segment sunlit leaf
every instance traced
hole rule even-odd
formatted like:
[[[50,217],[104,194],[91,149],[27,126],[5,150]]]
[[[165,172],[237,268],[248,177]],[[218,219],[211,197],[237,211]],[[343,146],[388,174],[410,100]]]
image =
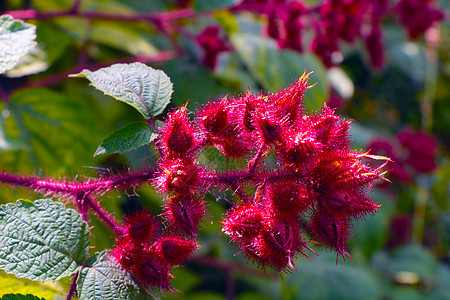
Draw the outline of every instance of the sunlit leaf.
[[[132,63],[130,64],[116,64],[93,72],[88,70],[84,70],[78,74],[70,75],[73,77],[86,77],[94,87],[113,97],[130,105],[137,109],[146,119],[148,119],[159,114],[163,111],[170,101],[173,90],[171,80],[163,71],[154,69],[142,63]]]
[[[33,25],[25,23],[23,21],[15,19],[8,15],[2,15],[0,18],[0,74],[15,67],[21,57],[28,53],[31,48],[35,46],[36,31],[36,27]]]
[[[84,262],[87,258],[89,247],[89,236],[88,225],[75,210],[67,208],[61,204],[49,199],[43,199],[33,202],[26,200],[19,200],[15,204],[9,203],[0,207],[0,267],[7,273],[33,280],[58,280],[65,276],[72,275]]]
[[[155,132],[151,127],[144,123],[138,122],[128,125],[114,132],[107,137],[98,148],[95,153],[94,156],[106,153],[122,153],[139,148],[140,147],[148,144],[154,140],[158,136]]]
[[[103,253],[89,259],[81,270],[77,283],[78,296],[80,300],[122,300],[153,299],[149,296],[146,296],[139,288],[129,273],[124,270],[119,264],[111,259],[107,254]]]

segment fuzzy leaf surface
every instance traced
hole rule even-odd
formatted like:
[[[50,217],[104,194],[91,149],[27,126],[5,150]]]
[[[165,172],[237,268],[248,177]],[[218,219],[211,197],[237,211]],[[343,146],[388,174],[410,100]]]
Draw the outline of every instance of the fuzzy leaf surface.
[[[75,210],[66,208],[63,204],[47,199],[43,199],[33,202],[26,200],[19,200],[15,203],[9,203],[0,207],[0,268],[11,274],[33,280],[45,281],[50,280],[56,281],[66,276],[72,275],[87,258],[89,247],[89,238],[88,225]]]
[[[111,259],[107,254],[104,252],[90,258],[80,272],[77,282],[78,295],[80,300],[97,300],[126,300],[153,299],[149,296],[146,296],[139,288],[129,273],[125,270],[116,262]]]
[[[21,57],[28,53],[31,48],[35,46],[36,30],[35,26],[16,19],[8,15],[2,15],[0,18],[0,74],[4,73],[9,70],[15,67]]]
[[[127,125],[124,127],[112,133],[106,138],[104,139],[102,143],[95,152],[94,156],[106,153],[110,154],[115,153],[123,153],[140,147],[148,144],[154,140],[157,136],[157,134],[151,127],[144,123],[139,122],[135,122]]]
[[[130,64],[115,64],[109,67],[103,68],[93,72],[88,70],[84,70],[78,74],[70,75],[73,77],[86,77],[94,87],[108,95],[109,95],[132,106],[136,109],[147,119],[162,113],[170,101],[173,90],[172,84],[169,77],[163,71],[154,69],[142,63],[132,63]]]

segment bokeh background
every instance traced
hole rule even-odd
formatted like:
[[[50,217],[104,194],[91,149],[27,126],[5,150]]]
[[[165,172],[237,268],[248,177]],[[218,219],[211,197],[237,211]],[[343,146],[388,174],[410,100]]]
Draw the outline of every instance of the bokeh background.
[[[316,248],[320,256],[296,261],[298,272],[281,276],[269,269],[265,272],[243,261],[225,236],[220,234],[220,221],[229,204],[227,192],[218,192],[208,196],[210,216],[201,232],[200,243],[202,247],[191,260],[174,272],[173,286],[180,291],[177,299],[450,299],[450,210],[450,91],[450,50],[449,5],[444,1],[233,1],[193,0],[189,1],[137,0],[8,0],[0,2],[1,12],[19,12],[25,21],[37,25],[37,47],[14,69],[0,76],[0,167],[7,172],[71,178],[104,175],[155,164],[156,154],[150,146],[120,155],[93,155],[101,141],[110,133],[143,117],[130,107],[105,95],[89,86],[85,80],[66,78],[84,68],[92,70],[118,62],[140,61],[165,71],[175,86],[172,101],[166,112],[182,104],[193,110],[211,99],[253,91],[273,91],[285,87],[307,70],[312,72],[310,83],[318,83],[304,95],[307,110],[316,111],[325,102],[346,118],[352,119],[353,147],[392,157],[387,178],[391,181],[378,184],[373,190],[373,198],[383,205],[377,214],[355,223],[349,251],[354,259],[336,264],[336,255]],[[155,214],[161,213],[161,197],[149,184],[138,190],[105,195],[101,203],[119,218],[139,208],[147,208]],[[58,283],[32,283],[2,274],[0,278],[0,294],[23,291],[51,299],[62,299],[69,280]],[[112,232],[94,220],[91,240],[95,251],[113,247]],[[37,199],[41,197],[25,190],[0,186],[0,204],[22,198]],[[78,14],[85,11],[122,16],[117,18],[88,18]],[[43,17],[54,11],[70,13],[57,17]],[[185,16],[166,19],[168,12]],[[137,18],[138,14],[151,15],[156,18]],[[29,19],[31,11],[42,13]],[[169,293],[163,296],[169,300],[175,297]],[[129,16],[133,20],[124,21],[123,16]]]

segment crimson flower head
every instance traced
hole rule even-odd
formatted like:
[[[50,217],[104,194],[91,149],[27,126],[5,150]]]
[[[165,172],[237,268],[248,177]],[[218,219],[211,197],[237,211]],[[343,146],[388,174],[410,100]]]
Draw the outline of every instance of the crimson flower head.
[[[275,93],[248,93],[231,98],[227,96],[207,104],[198,110],[193,121],[188,120],[186,108],[171,113],[160,131],[162,139],[160,144],[164,154],[159,162],[159,175],[155,182],[159,189],[166,195],[163,215],[170,229],[185,237],[182,241],[170,239],[160,240],[153,249],[163,258],[174,251],[178,253],[165,260],[175,263],[183,259],[183,249],[190,254],[195,245],[184,240],[196,237],[205,214],[206,206],[200,189],[214,186],[232,189],[237,200],[224,217],[222,230],[249,260],[263,267],[271,266],[283,273],[295,270],[294,260],[301,255],[308,257],[307,251],[312,251],[308,246],[309,241],[321,244],[342,256],[348,255],[347,244],[354,221],[377,212],[380,205],[373,201],[369,194],[371,186],[379,179],[384,179],[383,164],[375,166],[368,163],[372,160],[389,161],[387,158],[352,149],[350,134],[351,120],[344,119],[326,105],[317,113],[306,113],[302,97],[309,87],[307,82],[310,74],[306,72],[290,86]],[[234,162],[222,172],[210,164],[203,166],[204,155],[211,147],[216,148],[226,160],[230,159]]]
[[[198,141],[193,124],[189,121],[186,107],[182,106],[168,115],[168,118],[164,128],[160,130],[161,135],[159,144],[166,155],[175,158],[179,158],[188,156],[198,148]]]
[[[437,154],[437,145],[435,140],[432,136],[420,131],[416,132],[409,129],[403,129],[398,135],[398,139],[401,145],[407,149],[409,153],[406,162],[419,172],[430,172],[436,169],[437,165],[435,161],[435,158]]]
[[[122,230],[126,236],[130,238],[134,243],[147,243],[151,241],[156,231],[159,227],[155,218],[148,211],[144,210],[136,213],[133,215],[127,216],[125,223],[122,227]]]
[[[211,69],[215,68],[217,60],[219,53],[230,50],[231,48],[220,36],[220,27],[216,26],[208,26],[201,32],[197,38],[197,42],[204,52],[203,56],[202,61],[205,65]]]

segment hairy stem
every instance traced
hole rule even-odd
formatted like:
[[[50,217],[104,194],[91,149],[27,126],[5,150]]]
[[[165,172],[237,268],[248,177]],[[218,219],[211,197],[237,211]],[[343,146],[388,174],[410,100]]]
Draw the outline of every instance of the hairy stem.
[[[112,189],[117,189],[134,185],[142,184],[154,178],[156,174],[156,170],[151,169],[134,173],[122,174],[103,179],[89,179],[83,182],[72,182],[62,179],[58,180],[49,178],[41,178],[33,176],[27,177],[1,172],[0,175],[0,183],[27,188],[32,189],[39,193],[47,195],[56,195],[60,196],[73,197],[77,198],[81,194],[102,194],[107,192]]]
[[[99,204],[92,196],[92,195],[87,194],[89,195],[85,195],[84,200],[86,203],[86,205],[90,207],[94,211],[96,215],[100,217],[101,221],[103,222],[114,231],[117,235],[121,235],[123,233],[122,232],[117,224],[117,221],[104,210]]]
[[[71,300],[75,294],[76,293],[76,289],[77,285],[76,282],[78,278],[79,273],[77,271],[72,277],[72,281],[70,289],[67,295],[66,300]]]

